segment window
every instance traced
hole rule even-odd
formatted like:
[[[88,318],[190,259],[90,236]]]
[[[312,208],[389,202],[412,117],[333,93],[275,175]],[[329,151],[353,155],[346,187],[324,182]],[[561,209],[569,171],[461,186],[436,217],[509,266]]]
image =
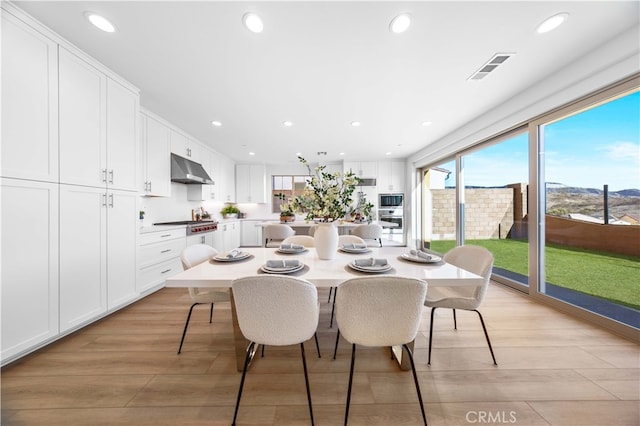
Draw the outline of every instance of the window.
[[[289,202],[293,198],[303,193],[307,185],[307,180],[311,176],[289,175],[272,175],[272,212],[276,213],[280,213],[280,206],[285,203]]]
[[[455,159],[423,170],[422,181],[423,194],[422,233],[423,247],[437,252],[442,253],[455,246],[456,240],[456,194]]]

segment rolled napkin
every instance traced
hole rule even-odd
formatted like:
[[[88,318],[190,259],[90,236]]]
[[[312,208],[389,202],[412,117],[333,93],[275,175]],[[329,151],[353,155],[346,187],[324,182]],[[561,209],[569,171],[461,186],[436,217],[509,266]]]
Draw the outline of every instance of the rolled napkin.
[[[281,244],[280,247],[281,249],[285,249],[290,250],[288,249],[297,250],[301,250],[305,248],[303,245],[297,244],[292,244],[286,243],[288,244]]]
[[[367,245],[366,244],[356,243],[349,243],[343,245],[343,248],[348,249],[366,249],[367,247]]]
[[[280,259],[276,260],[267,260],[266,265],[267,267],[272,268],[287,269],[294,268],[300,266],[300,260],[296,259]]]
[[[241,253],[241,251],[237,249],[232,249],[234,250],[229,251],[226,256],[231,259],[234,258],[238,257]]]
[[[432,258],[432,256],[427,253],[417,250],[410,250],[410,254],[417,257],[422,258],[426,260],[431,260]]]
[[[363,259],[356,259],[354,260],[354,264],[355,266],[364,267],[383,267],[388,265],[388,263],[386,259],[367,258]]]

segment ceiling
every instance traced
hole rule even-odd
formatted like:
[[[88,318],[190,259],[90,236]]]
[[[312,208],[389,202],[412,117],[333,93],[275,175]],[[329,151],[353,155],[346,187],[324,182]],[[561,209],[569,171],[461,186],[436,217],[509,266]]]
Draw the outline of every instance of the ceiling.
[[[141,105],[169,121],[202,142],[240,162],[295,163],[297,151],[311,161],[366,160],[408,157],[513,96],[638,23],[640,2],[586,1],[486,2],[482,1],[412,2],[308,2],[119,1],[19,2],[15,4],[141,89]],[[466,80],[496,53],[516,54],[481,81]],[[547,34],[537,34],[535,28],[545,19],[561,11],[571,14],[565,24]],[[109,34],[96,29],[82,16],[86,10],[101,14],[115,24],[117,32]],[[412,26],[403,35],[389,32],[390,19],[403,11],[412,15]],[[242,26],[242,16],[249,11],[260,14],[265,30],[257,35]],[[211,126],[211,120],[221,121],[222,127]],[[350,126],[353,121],[362,122],[359,127]],[[291,128],[282,124],[289,119]],[[328,154],[318,157],[319,150]]]

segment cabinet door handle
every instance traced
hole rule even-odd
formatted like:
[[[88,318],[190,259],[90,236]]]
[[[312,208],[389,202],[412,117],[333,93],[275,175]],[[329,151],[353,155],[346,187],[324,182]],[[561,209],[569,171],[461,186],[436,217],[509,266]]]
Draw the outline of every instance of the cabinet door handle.
[[[159,236],[162,238],[167,237],[169,237],[173,234],[167,234]]]
[[[170,272],[172,269],[170,268],[170,269],[165,270],[160,273],[163,274]]]
[[[148,183],[148,191],[151,192],[152,190],[152,183],[150,180]]]
[[[167,250],[162,250],[161,253],[165,253],[173,251],[170,249],[165,249]]]
[[[110,195],[109,193],[109,207],[113,208],[114,206],[114,196],[112,192]]]
[[[106,169],[102,169],[102,181],[103,183],[107,183],[107,169],[105,168]]]
[[[102,195],[102,207],[106,207],[107,205],[107,194],[105,193],[103,194]]]
[[[114,183],[114,173],[113,169],[109,171],[109,183]]]

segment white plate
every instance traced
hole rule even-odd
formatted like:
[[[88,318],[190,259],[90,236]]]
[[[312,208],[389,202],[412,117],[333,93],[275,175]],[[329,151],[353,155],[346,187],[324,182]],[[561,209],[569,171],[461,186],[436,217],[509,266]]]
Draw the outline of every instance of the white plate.
[[[222,262],[232,262],[236,261],[243,260],[251,256],[251,254],[247,252],[242,252],[237,255],[238,256],[232,257],[233,258],[228,257],[226,253],[221,253],[213,257],[214,260]]]
[[[356,254],[367,253],[371,251],[371,249],[369,248],[350,248],[340,247],[339,250],[348,253],[352,253]]]
[[[282,253],[289,254],[293,254],[302,253],[307,251],[309,250],[307,248],[297,249],[295,249],[279,248],[275,251]]]
[[[382,266],[360,266],[356,265],[352,262],[348,264],[348,266],[357,271],[371,273],[380,273],[389,271],[393,267],[389,264]]]
[[[442,261],[441,257],[436,256],[434,255],[430,255],[431,257],[432,258],[428,259],[408,253],[404,253],[400,256],[404,259],[415,262],[420,263],[436,263]]]
[[[265,265],[261,266],[261,270],[266,273],[277,274],[287,274],[291,273],[296,272],[304,268],[305,265],[301,263],[300,265],[291,268],[277,268],[269,267]]]

